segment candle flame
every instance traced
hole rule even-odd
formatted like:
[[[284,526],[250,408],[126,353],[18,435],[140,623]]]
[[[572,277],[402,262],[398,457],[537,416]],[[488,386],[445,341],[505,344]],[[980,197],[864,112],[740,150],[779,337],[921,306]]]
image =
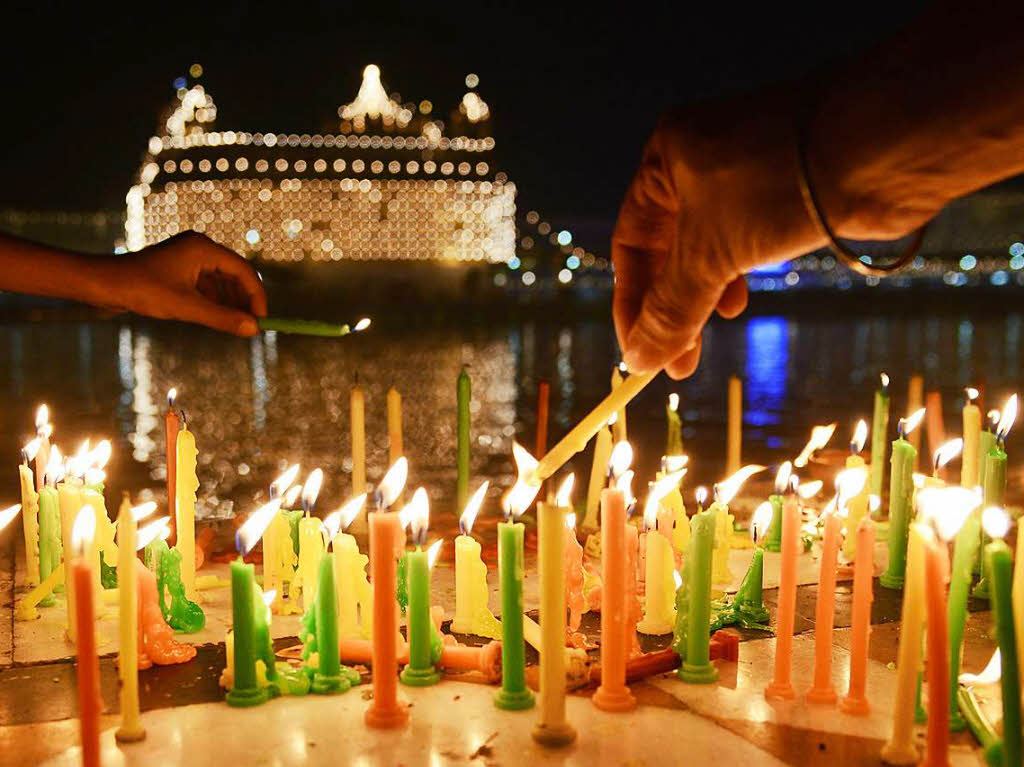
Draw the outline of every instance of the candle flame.
[[[91,505],[87,504],[81,507],[75,518],[72,529],[71,544],[73,551],[80,554],[90,545],[95,534],[96,524],[96,515]]]
[[[564,522],[567,530],[575,531],[577,524],[576,514],[574,512],[570,512],[565,514]]]
[[[986,416],[988,424],[988,431],[995,432],[1001,417],[1001,411],[998,409],[990,409]]]
[[[37,430],[41,429],[49,423],[49,412],[47,404],[42,404],[37,409],[35,417],[35,425]]]
[[[365,506],[367,495],[364,493],[354,497],[345,503],[338,511],[333,514],[338,514],[338,527],[332,532],[331,539],[339,532],[347,529],[352,523]]]
[[[971,404],[978,399],[980,393],[978,389],[974,387],[965,387],[965,393],[966,399],[968,404]]]
[[[1013,394],[1007,401],[1003,409],[996,429],[997,437],[1001,442],[1005,441],[1014,423],[1018,409],[1018,399],[1017,394]]]
[[[384,511],[394,504],[404,489],[408,474],[408,461],[403,455],[388,469],[376,490],[375,497],[376,506],[379,510]]]
[[[793,465],[798,468],[804,467],[814,452],[825,447],[832,437],[838,424],[834,423],[826,425],[820,425],[814,426],[808,441],[802,451],[793,461]]]
[[[780,466],[776,474],[774,483],[775,493],[780,496],[787,491],[789,487],[790,478],[792,474],[792,463],[789,461],[785,461]]]
[[[606,424],[609,427],[613,426],[617,422],[618,418],[618,411],[613,411]]]
[[[901,438],[905,438],[919,426],[926,412],[926,408],[921,408],[906,418],[901,418],[898,423],[898,431]]]
[[[304,511],[311,512],[315,506],[323,481],[323,472],[321,468],[316,468],[311,472],[303,486],[302,491],[302,504]]]
[[[958,678],[960,684],[968,686],[992,684],[1000,681],[1002,665],[1001,660],[1001,653],[998,647],[994,652],[984,669],[979,674],[965,673],[961,673]]]
[[[673,412],[677,412],[680,400],[679,395],[673,392],[668,395],[668,405],[669,409]]]
[[[34,460],[41,446],[42,441],[40,437],[37,436],[31,440],[23,447],[22,452],[26,460],[29,461]]]
[[[890,377],[884,372],[880,372],[880,382],[882,390],[887,390],[890,383]]]
[[[852,454],[859,454],[862,450],[867,439],[868,433],[868,425],[865,419],[860,419],[856,424],[851,441],[850,446]]]
[[[927,476],[925,474],[917,472],[912,472],[912,479],[915,489],[921,490],[925,485],[927,480]]]
[[[695,490],[695,499],[698,506],[701,510],[705,506],[708,496],[708,489],[704,486],[698,486]]]
[[[410,501],[400,512],[404,524],[409,526],[413,542],[421,546],[425,541],[429,525],[429,500],[425,489],[420,486],[414,493]]]
[[[869,494],[869,508],[870,512],[874,513],[881,508],[881,496],[874,494]]]
[[[270,498],[276,497],[292,486],[300,470],[300,466],[296,463],[291,466],[270,484]]]
[[[683,583],[682,578],[678,570],[673,570],[673,578],[675,586],[676,592],[681,588]]]
[[[539,490],[540,486],[529,481],[535,472],[539,462],[527,450],[517,443],[513,443],[513,455],[517,470],[517,478],[515,483],[506,493],[502,500],[502,506],[505,518],[518,517],[529,507]]]
[[[823,480],[813,480],[799,485],[797,489],[797,492],[801,499],[807,500],[811,499],[820,492],[823,486]]]
[[[945,443],[935,450],[933,457],[933,465],[936,470],[942,468],[958,455],[962,452],[964,442],[962,438],[956,438]]]
[[[276,599],[278,593],[276,589],[273,589],[262,593],[262,598],[263,602],[266,607],[270,607]]]
[[[858,467],[843,469],[837,474],[835,483],[837,492],[837,507],[843,510],[848,501],[861,493],[865,485],[868,473],[864,468]]]
[[[650,530],[655,528],[661,500],[670,492],[678,487],[687,470],[683,470],[664,476],[653,483],[650,487],[644,509],[643,516],[645,527]]]
[[[88,456],[88,461],[91,467],[97,469],[102,470],[108,463],[112,453],[112,449],[110,440],[104,439],[97,444],[90,452]]]
[[[428,568],[433,568],[444,542],[443,538],[438,540],[431,544],[427,551]]]
[[[63,458],[60,450],[55,444],[51,450],[48,462],[45,471],[45,477],[49,483],[55,484],[61,480],[66,473]]]
[[[22,507],[21,504],[16,504],[0,511],[0,532],[17,516]]]
[[[989,506],[982,513],[982,526],[988,536],[994,539],[1001,539],[1005,537],[1009,530],[1011,525],[1011,520],[1009,516],[1002,508],[995,506]]]
[[[168,409],[171,410],[173,409],[178,392],[176,387],[171,387],[167,393],[167,397]]]
[[[485,481],[480,486],[473,494],[468,501],[460,517],[459,523],[460,533],[464,535],[470,535],[476,518],[481,508],[489,486],[489,481]]]
[[[49,439],[53,433],[53,423],[48,423],[38,430],[38,435],[45,439]]]
[[[632,513],[632,507],[637,500],[632,491],[632,483],[634,476],[634,470],[628,470],[618,476],[615,482],[615,488],[623,493],[625,505],[627,509],[627,514]]]
[[[611,453],[609,460],[609,475],[614,479],[619,477],[631,466],[633,459],[633,451],[632,447],[628,441],[623,440],[615,444]]]
[[[370,327],[371,323],[371,319],[368,317],[364,317],[357,321],[353,328],[353,332],[358,332],[363,331]]]
[[[756,543],[765,535],[771,522],[774,512],[773,508],[770,502],[764,500],[755,510],[751,518],[750,527],[750,532],[753,542]]]
[[[249,515],[245,522],[236,531],[235,540],[236,550],[243,556],[249,553],[259,540],[274,517],[282,507],[281,499],[273,499],[267,503],[261,506]]]
[[[170,536],[169,516],[164,516],[150,523],[139,530],[136,542],[136,551],[141,550],[158,538],[165,539]]]
[[[105,472],[99,469],[94,468],[90,468],[85,471],[84,476],[85,484],[93,486],[102,484],[105,482],[106,476]]]
[[[290,509],[294,508],[296,502],[302,490],[302,485],[294,485],[285,492],[282,498],[282,508]]]
[[[689,461],[689,456],[684,454],[679,455],[662,456],[662,473],[669,473],[677,472],[687,466]]]
[[[574,473],[569,473],[561,484],[555,496],[555,503],[558,508],[570,508],[572,503],[571,496],[575,481]]]
[[[137,522],[147,517],[157,509],[157,502],[150,501],[131,507],[130,512],[135,522]]]
[[[930,522],[941,539],[948,542],[955,536],[971,513],[980,505],[981,499],[977,492],[958,487],[926,487],[917,493],[917,502],[919,506],[921,518]]]

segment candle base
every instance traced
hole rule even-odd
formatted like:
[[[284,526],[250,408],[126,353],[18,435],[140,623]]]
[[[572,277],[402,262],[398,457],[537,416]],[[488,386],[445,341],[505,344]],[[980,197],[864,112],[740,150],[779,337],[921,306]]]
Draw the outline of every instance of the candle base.
[[[764,550],[768,552],[778,553],[781,552],[781,541],[766,540],[763,545]]]
[[[519,691],[509,691],[501,688],[494,696],[494,702],[497,707],[506,710],[525,710],[531,708],[535,705],[535,699],[534,695],[530,690],[526,689]]]
[[[264,688],[246,688],[242,689],[235,687],[227,692],[225,699],[227,704],[234,707],[251,707],[265,703],[270,699],[270,693],[268,689]]]
[[[597,689],[592,697],[592,704],[600,710],[611,712],[623,712],[635,709],[637,702],[628,687],[624,686],[618,690],[612,691],[602,685]]]
[[[115,731],[115,740],[119,743],[132,743],[139,742],[145,739],[147,734],[145,728],[139,726],[129,728],[121,727]]]
[[[834,688],[830,686],[822,688],[811,688],[806,694],[805,698],[809,703],[823,705],[831,705],[836,703],[838,698],[837,694]]]
[[[716,682],[719,676],[717,668],[712,663],[702,664],[692,664],[684,662],[679,670],[678,675],[681,680],[690,683],[706,684]]]
[[[310,689],[314,694],[339,694],[345,692],[350,689],[351,683],[348,678],[342,675],[332,676],[328,676],[316,673],[313,677]]]
[[[917,765],[920,761],[920,757],[918,751],[911,743],[903,744],[898,744],[890,742],[884,745],[880,753],[880,755],[883,761],[888,764],[900,766],[909,765]]]
[[[783,683],[773,682],[765,688],[764,693],[766,700],[793,700],[796,696],[796,692],[791,683],[787,682]]]
[[[879,578],[879,582],[883,587],[891,589],[903,589],[905,578],[903,574],[896,574],[885,571]]]
[[[986,600],[987,602],[990,598],[990,593],[989,582],[987,576],[983,575],[971,592],[971,597],[975,599]]]
[[[433,665],[425,668],[417,668],[407,665],[400,674],[399,678],[402,683],[409,686],[420,687],[430,686],[436,684],[440,681],[440,674]]]
[[[636,630],[641,634],[653,636],[658,636],[672,634],[674,630],[675,621],[667,619],[662,620],[645,618],[637,624]]]
[[[541,722],[535,725],[532,734],[534,740],[545,747],[556,748],[567,746],[575,742],[577,735],[575,728],[566,722],[558,724],[546,724]]]
[[[407,725],[409,718],[408,706],[401,704],[388,706],[372,705],[364,713],[364,723],[369,727],[380,729],[396,729]]]
[[[838,708],[844,713],[856,716],[870,716],[871,708],[869,701],[865,698],[861,698],[846,696],[839,701]]]

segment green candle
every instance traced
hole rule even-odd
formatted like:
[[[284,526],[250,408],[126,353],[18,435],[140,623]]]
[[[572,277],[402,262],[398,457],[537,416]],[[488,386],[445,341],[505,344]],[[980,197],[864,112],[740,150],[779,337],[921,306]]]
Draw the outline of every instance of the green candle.
[[[1022,753],[1022,733],[1021,692],[1015,631],[1011,598],[1013,561],[1010,549],[997,533],[1005,530],[996,531],[987,523],[987,530],[994,538],[984,549],[991,583],[992,604],[995,620],[996,635],[1001,657],[1001,693],[1003,713],[1004,765],[1021,765]],[[1002,510],[995,510],[1008,529],[1009,519]]]
[[[871,493],[877,496],[881,496],[884,481],[885,459],[885,447],[889,421],[889,394],[888,390],[889,378],[886,373],[880,373],[880,387],[875,391],[871,436],[870,485]]]
[[[899,436],[892,444],[891,469],[889,504],[888,559],[887,569],[880,577],[881,585],[893,589],[899,589],[903,587],[906,564],[906,556],[914,490],[913,475],[914,460],[917,452],[906,437],[920,421],[925,411],[920,410],[908,419],[899,419]]]
[[[157,538],[148,546],[154,559],[158,594],[160,607],[166,621],[176,632],[188,634],[196,633],[205,627],[205,614],[199,605],[189,600],[186,596],[181,574],[181,554],[177,548],[169,549],[165,539]]]
[[[471,434],[470,423],[471,381],[468,372],[468,367],[463,365],[457,380],[457,470],[456,509],[461,510],[465,508],[469,495],[470,453],[470,442]]]
[[[972,733],[982,746],[986,762],[991,767],[1003,767],[1003,750],[1002,741],[997,734],[994,726],[981,709],[975,696],[970,688],[960,688],[958,692],[959,707]]]
[[[979,451],[978,474],[979,485],[984,489],[987,461],[987,457],[992,449],[996,447],[997,443],[996,431],[1001,414],[997,408],[988,412],[986,428],[980,431],[978,447]],[[973,563],[973,573],[977,575],[981,573],[983,557],[977,556]]]
[[[276,317],[265,317],[257,319],[258,326],[261,331],[272,331],[284,333],[324,337],[340,337],[366,329],[370,323],[369,319],[363,318],[352,328],[347,324],[339,324],[310,320]]]
[[[768,499],[772,509],[772,514],[770,522],[764,538],[764,549],[773,552],[780,552],[782,537],[783,499],[782,495],[776,493],[771,495]]]
[[[950,582],[947,613],[948,617],[950,645],[950,684],[951,688],[950,725],[953,731],[963,730],[966,725],[958,706],[959,673],[961,658],[961,649],[966,620],[968,595],[972,578],[972,565],[977,555],[980,541],[980,510],[975,510],[967,518],[956,537],[950,575]]]
[[[433,627],[430,614],[431,580],[428,555],[420,545],[406,556],[406,572],[408,595],[407,634],[409,650],[409,662],[400,675],[400,680],[405,684],[412,686],[428,686],[438,683],[441,677],[434,664],[432,649],[432,639]]]
[[[318,582],[314,608],[316,617],[316,642],[318,657],[318,668],[313,677],[311,688],[314,693],[327,694],[344,692],[352,686],[351,670],[343,668],[340,664],[337,612],[336,585],[334,579],[334,552],[322,556],[319,567]]]
[[[985,467],[983,485],[983,508],[988,508],[994,506],[1003,507],[1005,500],[1007,461],[1007,455],[1002,442],[997,436],[996,440],[984,460]],[[986,600],[990,598],[990,580],[987,568],[987,558],[981,557],[980,578],[972,594],[975,598]],[[987,543],[988,539],[982,532],[981,543]]]
[[[268,689],[259,687],[256,672],[256,636],[254,621],[255,581],[253,565],[245,564],[240,557],[231,566],[232,610],[234,686],[226,695],[226,703],[236,707],[248,707],[260,704],[268,700],[270,695]]]
[[[41,581],[45,581],[56,568],[60,565],[62,557],[61,523],[58,494],[55,488],[47,483],[39,491],[39,540],[40,574]],[[51,606],[56,602],[51,592],[39,602],[39,606]]]
[[[666,441],[666,456],[672,456],[683,455],[683,449],[681,419],[678,413],[679,397],[675,392],[669,395],[666,407],[667,436]]]
[[[710,510],[695,515],[691,520],[691,534],[685,562],[685,573],[683,587],[686,591],[684,600],[687,611],[685,633],[685,655],[680,653],[683,661],[678,672],[680,679],[693,683],[709,683],[718,680],[718,671],[710,661],[709,649],[711,605],[712,554],[715,540],[716,514]]]
[[[524,534],[525,530],[523,523],[507,521],[498,524],[498,547],[502,637],[502,687],[495,696],[495,705],[502,709],[517,710],[531,708],[534,704],[534,695],[525,685],[525,650],[523,634],[523,613]]]

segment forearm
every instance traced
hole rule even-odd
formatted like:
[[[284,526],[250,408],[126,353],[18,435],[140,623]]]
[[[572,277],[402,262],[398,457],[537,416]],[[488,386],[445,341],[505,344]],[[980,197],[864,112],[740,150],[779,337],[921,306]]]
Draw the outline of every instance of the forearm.
[[[38,244],[5,234],[0,234],[0,290],[17,293],[73,300],[96,305],[109,305],[106,288],[110,285],[110,257],[82,254]]]
[[[1024,57],[1018,45],[1022,10],[994,5],[978,9],[952,7],[930,10],[902,34],[836,73],[823,85],[809,128],[811,170],[822,194],[825,211],[843,236],[866,239],[898,237],[925,222],[950,200],[1024,171]]]

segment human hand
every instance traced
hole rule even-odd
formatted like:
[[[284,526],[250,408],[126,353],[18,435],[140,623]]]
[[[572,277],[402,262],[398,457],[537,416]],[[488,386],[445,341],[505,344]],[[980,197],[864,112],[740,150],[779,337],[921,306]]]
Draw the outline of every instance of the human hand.
[[[644,151],[642,162],[626,193],[613,235],[612,255],[616,273],[613,312],[617,335],[628,368],[635,373],[663,368],[676,380],[692,374],[699,360],[701,330],[714,311],[729,319],[745,310],[748,293],[743,275],[756,265],[790,259],[824,244],[803,206],[799,188],[795,136],[789,99],[765,96],[670,113],[661,120]]]
[[[258,332],[257,318],[267,314],[266,296],[261,280],[253,266],[242,257],[201,234],[189,231],[148,247],[121,261],[111,270],[110,303],[140,314],[162,319],[173,319],[196,323],[236,335],[251,336]]]

